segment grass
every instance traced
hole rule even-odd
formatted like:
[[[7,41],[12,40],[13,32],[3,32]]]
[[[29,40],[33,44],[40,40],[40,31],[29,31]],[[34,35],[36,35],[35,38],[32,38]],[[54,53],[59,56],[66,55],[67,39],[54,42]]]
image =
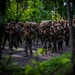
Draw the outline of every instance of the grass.
[[[57,56],[52,58],[49,60],[44,61],[42,62],[38,62],[34,60],[30,61],[34,64],[30,65],[26,65],[26,66],[22,68],[18,66],[15,65],[14,67],[13,65],[11,66],[12,65],[8,66],[6,65],[3,67],[0,66],[0,69],[3,69],[1,70],[0,71],[2,73],[5,73],[5,75],[51,75],[53,73],[55,75],[64,75],[69,71],[71,70],[71,63],[69,62],[70,60],[70,52],[67,52],[67,53],[60,55],[62,56]],[[67,63],[68,62],[70,63]],[[66,63],[68,64],[65,64]],[[1,75],[3,74],[0,74]]]

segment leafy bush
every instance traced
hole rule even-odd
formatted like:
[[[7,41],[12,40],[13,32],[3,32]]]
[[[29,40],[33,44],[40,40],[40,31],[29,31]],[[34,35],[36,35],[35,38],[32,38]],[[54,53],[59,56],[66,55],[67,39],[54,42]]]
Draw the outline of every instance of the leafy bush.
[[[1,67],[0,65],[0,69],[3,69],[1,70],[0,71],[0,72],[5,74],[6,75],[51,75],[59,66],[63,65],[68,62],[70,61],[70,53],[69,52],[64,54],[63,55],[54,57],[49,60],[41,62],[38,62],[34,60],[30,61],[32,62],[32,65],[26,65],[26,66],[22,68],[18,66],[14,65],[16,66],[11,65],[13,66],[10,65],[8,66],[6,65]],[[55,75],[60,75],[61,72],[61,75],[65,75],[62,73],[66,73],[64,72],[68,71],[68,69],[70,66],[70,64],[66,65],[59,69],[55,72]],[[1,73],[1,75],[2,75],[2,74]]]
[[[70,61],[70,53],[69,52],[64,54],[60,56],[54,57],[49,60],[40,63],[35,61],[33,62],[33,64],[35,63],[36,66],[32,65],[31,66],[28,65],[25,67],[25,75],[36,75],[37,74],[37,75],[50,75],[57,68],[62,65]],[[28,70],[29,66],[31,69]],[[28,71],[27,71],[28,70]]]
[[[1,65],[0,68],[0,75],[24,75],[24,69],[18,66],[14,66],[10,65],[9,66],[7,65],[3,65],[5,66]]]

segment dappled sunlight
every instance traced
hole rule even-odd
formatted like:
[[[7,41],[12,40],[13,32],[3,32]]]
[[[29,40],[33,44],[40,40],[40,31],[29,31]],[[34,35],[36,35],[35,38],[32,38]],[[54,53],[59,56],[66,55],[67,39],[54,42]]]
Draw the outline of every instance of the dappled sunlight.
[[[68,72],[71,71],[75,72],[75,61],[74,63],[75,55],[75,36],[75,14],[75,0],[36,0],[0,0],[0,65],[0,75],[64,75],[68,74],[69,75]]]
[[[18,58],[20,57],[24,57],[22,55],[14,54],[10,56]]]

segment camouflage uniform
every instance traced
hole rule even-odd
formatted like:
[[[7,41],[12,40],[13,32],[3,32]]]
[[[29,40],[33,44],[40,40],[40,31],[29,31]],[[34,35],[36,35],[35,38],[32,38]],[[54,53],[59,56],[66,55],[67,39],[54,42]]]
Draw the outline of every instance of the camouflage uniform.
[[[31,32],[32,32],[30,28],[26,28],[25,33],[24,39],[25,41],[25,56],[28,56],[28,48],[30,51],[31,56],[32,54],[32,36]]]
[[[35,44],[38,45],[39,37],[39,30],[37,26],[35,24],[34,28],[35,34]]]
[[[6,26],[4,30],[4,38],[3,45],[3,49],[5,46],[7,40],[9,43],[9,35],[10,27]]]
[[[56,53],[57,49],[57,45],[56,47],[57,41],[57,32],[53,32],[52,40],[53,46],[53,51],[55,51]]]
[[[58,50],[62,49],[63,41],[63,35],[61,30],[59,30],[58,33]]]
[[[69,44],[69,41],[70,37],[69,28],[67,28],[66,27],[65,31],[64,35],[65,33],[65,38],[66,46],[70,45]]]
[[[47,54],[47,44],[48,38],[47,37],[47,33],[46,28],[43,32],[43,40],[44,38],[43,43],[43,49],[46,54]]]
[[[13,46],[17,49],[18,48],[17,41],[17,33],[15,28],[13,27],[11,27],[9,35],[9,47],[11,51],[13,50]]]

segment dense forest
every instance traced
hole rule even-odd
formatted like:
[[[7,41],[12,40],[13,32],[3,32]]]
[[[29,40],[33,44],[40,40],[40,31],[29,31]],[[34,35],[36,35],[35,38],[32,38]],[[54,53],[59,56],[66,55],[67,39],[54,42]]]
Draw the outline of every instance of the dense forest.
[[[33,21],[40,22],[42,20],[53,20],[51,21],[55,20],[64,19],[68,19],[67,17],[67,13],[66,9],[67,11],[66,5],[66,1],[64,0],[53,0],[55,1],[51,0],[9,0],[11,1],[6,3],[6,8],[7,8],[5,12],[6,12],[6,16],[5,14],[6,18],[6,21],[11,21],[9,20],[18,21],[24,21],[22,22],[29,21]],[[74,12],[75,14],[75,9],[74,11],[75,7],[74,9],[75,4],[72,0],[70,4],[71,6],[72,17],[75,17]]]
[[[66,74],[70,75],[74,73],[75,69],[75,38],[74,38],[75,36],[73,32],[74,28],[72,24],[74,23],[72,23],[75,18],[75,0],[0,0],[0,74],[3,75],[36,75],[34,74],[39,75],[68,75]],[[41,49],[43,48],[38,48],[38,52],[35,52],[34,55],[36,58],[36,60],[33,59],[29,62],[31,62],[31,65],[29,64],[25,66],[21,67],[19,67],[16,63],[12,61],[12,55],[11,53],[7,53],[9,54],[5,57],[6,58],[2,57],[5,52],[4,51],[2,48],[3,40],[4,42],[4,37],[5,35],[3,34],[5,25],[9,22],[13,22],[17,23],[24,22],[22,23],[29,22],[33,22],[40,23],[44,20],[48,20],[48,21],[50,20],[51,22],[63,20],[68,22],[70,34],[70,48],[71,50],[62,54],[63,51],[62,50],[61,55],[56,57],[56,56],[48,60],[41,62],[38,61],[38,60],[39,55],[37,54],[42,52]],[[31,58],[30,56],[28,59]],[[23,59],[26,60],[26,59],[27,58]],[[23,60],[22,62],[24,62]]]

